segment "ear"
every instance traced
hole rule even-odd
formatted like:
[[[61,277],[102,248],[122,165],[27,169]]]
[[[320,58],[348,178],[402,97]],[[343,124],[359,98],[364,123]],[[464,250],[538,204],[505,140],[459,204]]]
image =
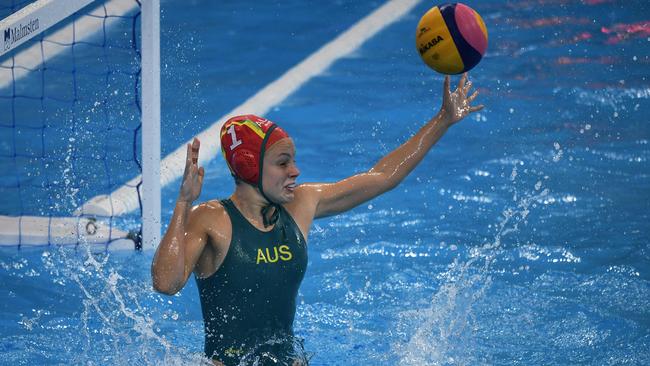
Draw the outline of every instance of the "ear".
[[[259,168],[258,164],[256,160],[256,155],[251,151],[247,149],[240,148],[232,154],[232,161],[233,169],[238,176],[243,180],[252,184],[257,182],[259,172]]]

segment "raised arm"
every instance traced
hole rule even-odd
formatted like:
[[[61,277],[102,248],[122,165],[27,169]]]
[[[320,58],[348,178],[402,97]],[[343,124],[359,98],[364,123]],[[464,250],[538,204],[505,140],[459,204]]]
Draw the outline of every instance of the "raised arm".
[[[207,240],[207,234],[201,223],[200,207],[192,208],[192,202],[197,199],[200,194],[204,175],[204,169],[198,167],[198,156],[200,145],[199,140],[195,138],[192,143],[187,145],[187,155],[185,169],[180,191],[169,226],[156,251],[152,264],[151,270],[154,289],[159,292],[172,295],[179,291],[184,285],[192,272],[204,247]]]
[[[483,106],[471,106],[470,104],[479,93],[475,91],[471,96],[467,96],[472,84],[467,79],[467,74],[463,74],[457,88],[451,93],[449,76],[444,77],[443,100],[439,113],[420,129],[417,133],[404,143],[384,157],[373,167],[369,171],[352,176],[335,183],[306,185],[305,189],[309,191],[309,196],[313,197],[316,207],[314,218],[337,214],[353,208],[397,186],[422,160],[431,147],[442,137],[449,127],[475,111],[481,110]]]

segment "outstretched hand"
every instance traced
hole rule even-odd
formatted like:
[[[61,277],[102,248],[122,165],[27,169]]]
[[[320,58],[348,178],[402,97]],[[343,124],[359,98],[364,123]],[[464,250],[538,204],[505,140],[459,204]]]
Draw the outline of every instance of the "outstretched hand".
[[[187,152],[186,163],[179,196],[180,201],[192,202],[198,198],[201,192],[204,175],[204,167],[198,167],[198,160],[200,145],[199,139],[194,138],[191,144],[187,143]]]
[[[479,91],[475,91],[468,98],[467,94],[472,86],[472,82],[468,80],[466,72],[462,76],[457,88],[452,93],[450,89],[450,79],[449,75],[445,76],[443,95],[443,101],[441,109],[442,116],[450,126],[472,113],[483,109],[484,105],[470,106],[471,102],[475,99]]]

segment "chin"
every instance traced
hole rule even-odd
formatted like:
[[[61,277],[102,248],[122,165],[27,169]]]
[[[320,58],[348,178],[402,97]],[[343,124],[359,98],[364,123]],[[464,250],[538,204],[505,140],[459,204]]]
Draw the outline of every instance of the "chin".
[[[273,198],[277,203],[284,204],[289,203],[293,201],[295,196],[294,193],[285,193],[280,196],[281,197]]]

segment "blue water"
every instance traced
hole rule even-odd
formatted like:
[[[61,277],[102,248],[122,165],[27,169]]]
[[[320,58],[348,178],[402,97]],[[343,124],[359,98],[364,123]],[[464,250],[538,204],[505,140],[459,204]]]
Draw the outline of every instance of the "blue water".
[[[470,75],[486,108],[450,129],[418,168],[398,188],[347,213],[315,222],[310,234],[308,270],[299,294],[295,329],[314,365],[535,365],[539,364],[650,365],[650,144],[650,83],[647,72],[650,61],[649,7],[645,1],[556,1],[478,1],[470,3],[484,18],[490,34],[488,54]],[[192,279],[177,296],[169,297],[152,292],[149,271],[153,251],[100,253],[51,247],[47,249],[5,249],[0,252],[0,348],[2,364],[199,364],[203,333],[197,289]],[[167,154],[381,4],[374,1],[242,3],[162,1],[162,33],[163,155]],[[418,58],[413,41],[417,20],[432,4],[425,2],[304,86],[266,115],[294,136],[302,181],[334,181],[366,169],[419,129],[439,109],[442,77],[425,67]],[[201,200],[228,196],[234,188],[222,158],[209,162]],[[163,189],[163,222],[168,222],[179,186],[175,184]]]

